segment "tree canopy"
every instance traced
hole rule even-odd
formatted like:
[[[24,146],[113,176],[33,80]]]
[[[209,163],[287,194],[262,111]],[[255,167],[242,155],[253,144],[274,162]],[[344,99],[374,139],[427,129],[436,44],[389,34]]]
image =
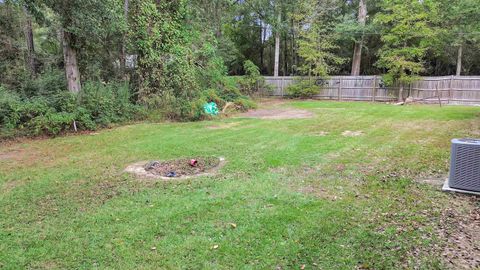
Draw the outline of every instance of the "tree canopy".
[[[149,109],[158,109],[170,117],[181,119],[197,119],[202,117],[201,106],[206,101],[228,102],[233,101],[246,105],[247,97],[255,87],[235,76],[257,70],[262,75],[298,76],[359,75],[383,75],[386,82],[405,84],[422,75],[480,75],[480,0],[211,0],[138,0],[134,1],[124,0],[1,0],[0,5],[0,90],[21,100],[36,100],[43,96],[51,108],[52,97],[72,93],[76,102],[72,107],[79,106],[84,85],[102,93],[104,86],[115,92],[121,84],[128,88],[126,103]],[[79,120],[79,112],[72,112],[74,121]]]

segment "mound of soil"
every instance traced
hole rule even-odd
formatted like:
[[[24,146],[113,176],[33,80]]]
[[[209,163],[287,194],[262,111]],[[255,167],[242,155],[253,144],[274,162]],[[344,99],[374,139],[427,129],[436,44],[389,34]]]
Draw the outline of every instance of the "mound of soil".
[[[162,179],[166,180],[171,179],[182,179],[200,176],[211,175],[213,174],[225,164],[225,159],[222,157],[195,157],[194,159],[198,161],[195,166],[190,165],[191,159],[186,158],[182,159],[162,161],[142,161],[134,163],[128,166],[124,171],[135,175],[141,178],[158,179]]]
[[[179,177],[199,174],[210,170],[216,167],[220,164],[220,159],[213,157],[202,157],[200,158],[194,158],[197,162],[195,166],[190,165],[192,159],[182,159],[163,161],[153,161],[146,164],[144,168],[148,172],[152,174],[167,177]]]

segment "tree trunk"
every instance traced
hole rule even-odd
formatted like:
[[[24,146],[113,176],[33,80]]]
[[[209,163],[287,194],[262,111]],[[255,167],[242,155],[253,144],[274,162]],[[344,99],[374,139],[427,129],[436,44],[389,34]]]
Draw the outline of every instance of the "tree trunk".
[[[398,98],[398,102],[402,102],[404,101],[403,97],[404,87],[403,83],[400,83],[399,94]]]
[[[261,73],[263,74],[263,70],[264,56],[264,52],[263,43],[260,49],[260,66],[259,68]]]
[[[277,27],[275,35],[275,50],[274,69],[274,76],[277,77],[279,76],[279,68],[280,48],[280,29],[281,17],[281,13],[279,10],[278,14],[277,23]]]
[[[284,69],[283,76],[288,76],[288,47],[287,40],[287,36],[285,33],[284,40],[284,64],[283,62]]]
[[[221,15],[219,15],[219,10],[221,13],[220,6],[219,8],[220,3],[217,1],[216,0],[213,4],[215,12],[214,11],[215,19],[214,17],[215,25],[215,29],[216,27],[215,34],[216,38],[219,39],[222,35],[222,30]]]
[[[125,80],[127,79],[126,64],[126,41],[127,37],[126,36],[126,31],[123,36],[122,45],[121,47],[120,66],[123,78]],[[124,0],[124,18],[127,24],[128,24],[128,14],[129,4],[129,0]]]
[[[461,75],[462,63],[463,47],[461,44],[458,49],[457,61],[456,76],[460,76]]]
[[[296,49],[296,38],[295,33],[294,22],[292,18],[292,66],[291,64],[292,74],[295,75],[296,75],[296,70],[298,65],[298,61]]]
[[[69,91],[73,93],[77,93],[81,90],[80,77],[80,73],[78,67],[75,47],[72,46],[73,38],[72,34],[62,30],[62,40],[64,60],[65,71],[67,82],[67,87]]]
[[[32,20],[30,15],[25,7],[23,7],[23,9],[25,16],[25,20],[26,18],[25,24],[24,31],[27,48],[27,64],[30,71],[31,77],[35,77],[36,75],[36,63],[35,52],[33,36]]]
[[[263,22],[261,22],[260,25],[261,26],[260,37],[261,44],[260,51],[260,67],[259,67],[261,74],[264,74],[264,40],[265,40],[264,36],[266,31]]]
[[[352,66],[351,75],[353,76],[357,76],[360,74],[361,58],[362,54],[363,38],[363,34],[360,40],[360,41],[355,42],[354,51],[352,62]],[[366,22],[367,11],[366,4],[366,0],[360,0],[359,3],[358,23],[362,26],[364,26]]]

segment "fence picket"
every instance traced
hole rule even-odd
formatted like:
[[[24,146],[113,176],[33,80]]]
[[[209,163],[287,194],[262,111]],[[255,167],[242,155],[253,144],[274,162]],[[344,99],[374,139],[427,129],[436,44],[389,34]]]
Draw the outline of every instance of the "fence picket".
[[[455,104],[467,104],[469,105],[480,104],[480,76],[441,76],[439,77],[423,77],[410,85],[409,93],[414,101],[428,103],[436,103],[441,102]],[[371,101],[396,101],[398,97],[398,85],[385,87],[380,78],[376,76],[332,76],[325,79],[325,83],[320,92],[315,98],[320,99]],[[299,78],[297,77],[267,77],[265,79],[266,83],[272,86],[274,91],[268,95],[277,96],[285,96],[287,87]]]

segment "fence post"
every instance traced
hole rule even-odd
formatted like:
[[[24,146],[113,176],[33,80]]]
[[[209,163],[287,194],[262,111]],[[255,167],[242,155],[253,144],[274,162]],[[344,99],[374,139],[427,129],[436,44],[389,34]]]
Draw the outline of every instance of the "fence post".
[[[372,101],[375,102],[376,100],[376,85],[377,77],[378,76],[374,75],[373,83],[372,96]]]
[[[283,98],[285,96],[284,87],[284,79],[285,78],[281,77],[281,83],[280,81],[281,86],[281,90],[282,96]]]
[[[338,101],[342,100],[341,99],[342,82],[342,80],[341,76],[339,80],[338,93]]]
[[[454,75],[451,75],[450,79],[449,88],[449,96],[448,103],[449,105],[453,97],[452,95],[453,91],[453,83]]]
[[[437,94],[438,100],[440,107],[442,107],[441,96],[440,92],[438,88],[439,81],[437,81],[436,84],[436,86],[435,86]]]

